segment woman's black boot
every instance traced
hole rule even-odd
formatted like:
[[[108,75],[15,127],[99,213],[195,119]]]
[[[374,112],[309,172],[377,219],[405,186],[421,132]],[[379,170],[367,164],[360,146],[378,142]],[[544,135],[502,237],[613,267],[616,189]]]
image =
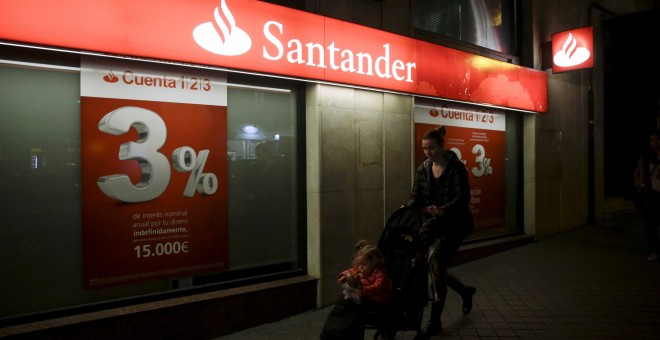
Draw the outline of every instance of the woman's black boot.
[[[471,311],[473,305],[472,298],[473,296],[476,292],[476,288],[472,286],[465,286],[461,292],[461,296],[463,300],[462,309],[463,314],[466,315]]]
[[[424,336],[429,337],[439,335],[443,332],[442,326],[441,315],[444,303],[436,302],[437,303],[432,303],[431,307],[431,311],[430,322],[425,331],[424,332]]]

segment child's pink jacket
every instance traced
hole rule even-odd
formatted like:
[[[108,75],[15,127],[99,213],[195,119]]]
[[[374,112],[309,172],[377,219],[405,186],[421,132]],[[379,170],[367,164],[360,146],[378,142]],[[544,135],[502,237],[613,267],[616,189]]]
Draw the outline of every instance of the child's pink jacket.
[[[360,275],[361,289],[361,298],[367,298],[380,303],[384,303],[389,301],[391,297],[392,283],[388,277],[385,267],[375,268],[372,274],[367,277]],[[338,277],[338,281],[349,274],[359,274],[360,271],[356,268],[350,268],[339,273]]]

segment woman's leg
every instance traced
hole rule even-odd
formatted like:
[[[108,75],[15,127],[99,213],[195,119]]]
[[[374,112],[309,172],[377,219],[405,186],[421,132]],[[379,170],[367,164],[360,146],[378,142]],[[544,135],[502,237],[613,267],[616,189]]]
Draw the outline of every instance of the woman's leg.
[[[649,260],[656,260],[660,249],[658,237],[658,228],[660,224],[660,212],[657,210],[660,210],[660,193],[654,191],[650,194],[649,203],[645,210],[646,226],[646,233],[648,245],[650,253]],[[655,258],[651,257],[655,256]]]
[[[431,292],[434,293],[431,297],[433,301],[431,305],[431,310],[430,323],[425,332],[426,336],[430,336],[440,334],[442,330],[441,316],[446,302],[447,294],[447,269],[461,242],[453,242],[447,239],[443,239],[437,246],[432,254],[429,264],[430,282]]]
[[[460,280],[450,273],[447,273],[447,283],[450,288],[455,291],[461,296],[463,301],[462,306],[462,311],[465,316],[471,311],[472,307],[472,297],[476,292],[476,288],[472,286],[468,286],[461,282]]]

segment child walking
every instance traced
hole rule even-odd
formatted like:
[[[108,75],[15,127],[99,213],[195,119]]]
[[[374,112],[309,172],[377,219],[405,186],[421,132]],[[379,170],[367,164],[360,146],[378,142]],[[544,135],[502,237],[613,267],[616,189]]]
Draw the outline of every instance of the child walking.
[[[383,255],[377,247],[362,240],[355,244],[355,255],[352,267],[343,271],[338,274],[338,283],[343,289],[343,294],[339,298],[328,316],[320,336],[321,340],[343,339],[341,340],[364,339],[365,314],[372,310],[381,310],[391,297],[392,283],[387,274]]]

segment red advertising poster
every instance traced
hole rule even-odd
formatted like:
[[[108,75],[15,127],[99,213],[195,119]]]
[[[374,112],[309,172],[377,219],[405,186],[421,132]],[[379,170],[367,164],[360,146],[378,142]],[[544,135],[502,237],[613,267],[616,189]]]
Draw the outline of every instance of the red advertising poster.
[[[224,270],[228,267],[227,229],[226,81],[168,69],[151,68],[135,63],[109,63],[94,59],[83,62],[81,77],[81,128],[83,255],[84,287],[88,289],[150,280],[185,277],[206,272]]]
[[[421,146],[421,139],[424,133],[441,125],[446,126],[445,148],[454,151],[467,167],[471,189],[471,207],[475,221],[475,230],[485,230],[503,226],[505,221],[505,116],[503,112],[491,109],[438,101],[416,103],[415,110],[415,130],[416,146]],[[415,153],[415,167],[423,162],[425,157],[421,147],[417,147]]]

